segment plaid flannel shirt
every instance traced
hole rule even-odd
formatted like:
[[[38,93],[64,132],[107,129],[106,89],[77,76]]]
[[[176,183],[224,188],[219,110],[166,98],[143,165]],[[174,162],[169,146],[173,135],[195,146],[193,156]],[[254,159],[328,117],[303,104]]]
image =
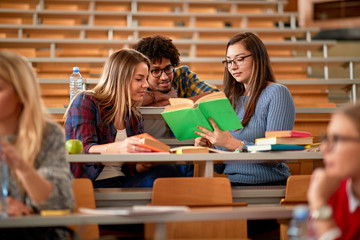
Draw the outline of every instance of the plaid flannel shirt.
[[[205,82],[201,80],[197,77],[196,73],[192,72],[187,66],[182,66],[174,69],[174,79],[172,83],[173,87],[178,91],[178,97],[181,98],[186,98],[201,94],[207,92],[216,92],[220,90],[215,86],[210,85]]]
[[[81,92],[74,100],[69,109],[67,119],[65,125],[66,139],[78,139],[82,141],[84,146],[83,153],[88,153],[91,146],[101,144],[114,143],[117,132],[113,122],[102,126],[102,120],[108,109],[104,109],[100,110],[98,106],[98,101],[92,96]],[[102,164],[72,163],[71,166],[71,170],[75,178],[90,178],[93,182],[102,170],[104,166]],[[133,115],[131,118],[127,116],[125,121],[127,137],[142,133],[144,132],[142,116],[137,117]]]

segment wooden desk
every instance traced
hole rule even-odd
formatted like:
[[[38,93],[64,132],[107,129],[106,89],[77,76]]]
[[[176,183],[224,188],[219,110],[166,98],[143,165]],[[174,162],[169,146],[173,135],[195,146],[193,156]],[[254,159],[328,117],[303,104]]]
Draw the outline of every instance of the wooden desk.
[[[152,162],[157,163],[161,162],[166,163],[177,163],[192,162],[197,161],[200,165],[199,175],[203,177],[213,177],[213,167],[214,161],[224,161],[224,163],[231,161],[235,161],[238,163],[272,163],[296,161],[300,159],[305,160],[322,159],[322,155],[317,152],[289,151],[278,151],[276,152],[241,153],[235,153],[231,152],[227,153],[213,153],[181,154],[159,153],[143,153],[121,154],[76,154],[68,155],[68,162],[75,162],[87,163],[92,162],[125,162],[129,163],[146,162]]]
[[[293,207],[271,206],[257,206],[255,207],[249,206],[247,207],[225,208],[220,208],[216,207],[212,208],[205,208],[195,209],[185,212],[149,214],[144,215],[122,216],[95,215],[73,214],[62,216],[50,216],[44,217],[37,215],[18,217],[0,218],[0,228],[40,227],[49,227],[75,225],[98,224],[110,225],[123,224],[134,224],[151,222],[156,223],[157,233],[156,239],[164,239],[166,235],[165,222],[188,221],[224,220],[247,219],[251,220],[258,219],[291,219]]]
[[[146,205],[151,203],[152,195],[152,188],[95,188],[94,191],[96,203],[96,207],[130,207],[134,205]],[[281,199],[285,198],[285,186],[233,186],[232,189],[233,202],[245,202],[249,205],[267,205],[278,206],[281,200]]]

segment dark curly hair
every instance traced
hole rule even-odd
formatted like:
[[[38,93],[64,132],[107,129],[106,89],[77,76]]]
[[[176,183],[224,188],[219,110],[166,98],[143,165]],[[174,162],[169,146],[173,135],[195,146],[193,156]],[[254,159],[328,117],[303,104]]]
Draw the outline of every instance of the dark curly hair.
[[[170,60],[171,64],[175,67],[179,65],[180,61],[180,54],[179,52],[173,43],[171,39],[163,36],[157,35],[158,36],[146,37],[141,39],[138,43],[133,46],[133,50],[134,49],[140,52],[149,58],[152,63],[159,62],[163,58],[171,59]]]

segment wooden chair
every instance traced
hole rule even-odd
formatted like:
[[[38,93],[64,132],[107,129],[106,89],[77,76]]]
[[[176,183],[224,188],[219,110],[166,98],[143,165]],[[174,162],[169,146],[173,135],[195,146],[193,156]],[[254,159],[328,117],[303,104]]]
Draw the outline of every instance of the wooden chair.
[[[246,206],[246,203],[233,203],[231,187],[230,181],[226,178],[206,178],[201,177],[197,178],[160,178],[155,180],[153,188],[151,205],[186,205],[192,207],[209,207],[220,206],[225,207],[242,206]],[[173,239],[231,239],[238,238],[247,239],[247,220],[227,220],[225,221],[184,222],[178,223],[167,223],[166,227],[167,239]],[[146,239],[152,239],[155,233],[153,224],[145,224],[145,235]]]
[[[75,213],[78,212],[79,207],[96,208],[95,202],[94,191],[92,183],[90,179],[84,178],[78,178],[73,180],[73,185],[72,187],[74,195],[75,201]],[[98,225],[94,224],[95,225],[83,225],[69,226],[78,235],[79,239],[88,240],[99,239],[99,229]]]
[[[293,175],[295,176],[290,176],[287,181],[286,189],[285,198],[280,200],[280,205],[285,206],[292,206],[300,204],[307,204],[307,192],[309,187],[311,175]],[[280,222],[279,220],[280,226],[280,239],[283,240],[287,240],[287,233],[289,221],[287,220],[281,220]]]

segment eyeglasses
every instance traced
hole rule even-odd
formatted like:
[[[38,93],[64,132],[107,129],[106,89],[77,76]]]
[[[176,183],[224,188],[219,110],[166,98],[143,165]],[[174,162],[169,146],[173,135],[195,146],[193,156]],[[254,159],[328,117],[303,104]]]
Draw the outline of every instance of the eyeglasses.
[[[238,57],[231,60],[226,60],[222,61],[222,64],[227,68],[231,68],[233,63],[234,63],[238,66],[242,65],[244,63],[244,59],[252,55],[250,54],[242,57]]]
[[[321,140],[322,144],[326,143],[329,150],[336,146],[337,143],[342,142],[360,142],[360,138],[358,137],[352,137],[336,135],[330,135],[332,136],[327,135],[323,135],[322,137],[321,135]]]
[[[169,75],[173,73],[174,69],[175,68],[171,65],[166,66],[164,69],[155,69],[150,71],[151,75],[155,78],[157,78],[161,76],[164,71],[165,73],[165,74]]]

